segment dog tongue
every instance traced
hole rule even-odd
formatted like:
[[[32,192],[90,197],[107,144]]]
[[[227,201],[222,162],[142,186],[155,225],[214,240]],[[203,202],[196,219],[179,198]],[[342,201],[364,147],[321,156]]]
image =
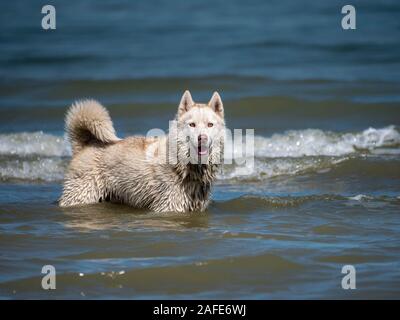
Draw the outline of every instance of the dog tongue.
[[[199,155],[203,155],[207,154],[208,149],[206,148],[208,147],[200,146],[202,145],[198,146],[198,153]]]

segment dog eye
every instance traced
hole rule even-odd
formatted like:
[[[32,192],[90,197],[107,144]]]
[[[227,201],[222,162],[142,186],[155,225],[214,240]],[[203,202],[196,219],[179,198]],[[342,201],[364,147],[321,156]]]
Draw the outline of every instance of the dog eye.
[[[193,122],[188,125],[191,127],[195,127],[197,125]]]
[[[208,127],[213,127],[214,124],[212,123],[208,123]]]

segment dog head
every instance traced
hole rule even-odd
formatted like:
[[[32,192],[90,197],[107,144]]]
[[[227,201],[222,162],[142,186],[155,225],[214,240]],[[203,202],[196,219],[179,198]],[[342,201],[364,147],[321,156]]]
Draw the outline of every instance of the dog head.
[[[185,91],[181,99],[176,117],[178,130],[177,137],[178,155],[180,155],[180,161],[186,161],[182,157],[186,158],[187,162],[193,164],[220,164],[222,160],[222,156],[225,131],[224,110],[222,101],[219,94],[215,92],[207,104],[199,103],[194,102],[189,91]]]

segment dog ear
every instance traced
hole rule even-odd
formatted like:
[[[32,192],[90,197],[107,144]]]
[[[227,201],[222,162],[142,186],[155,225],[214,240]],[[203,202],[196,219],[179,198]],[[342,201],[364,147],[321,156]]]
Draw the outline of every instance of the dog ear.
[[[178,109],[178,117],[182,116],[182,115],[190,109],[194,104],[194,102],[190,93],[188,90],[186,90],[183,95],[180,102]]]
[[[224,116],[224,110],[222,100],[218,92],[214,92],[214,93],[208,104],[209,107],[213,109],[213,111],[223,118]]]

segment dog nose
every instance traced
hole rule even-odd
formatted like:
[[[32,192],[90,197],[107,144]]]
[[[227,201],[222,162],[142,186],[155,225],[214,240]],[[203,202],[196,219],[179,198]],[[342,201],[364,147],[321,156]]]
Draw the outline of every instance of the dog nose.
[[[208,139],[207,135],[205,134],[200,134],[198,137],[198,142],[202,144],[207,143]]]

